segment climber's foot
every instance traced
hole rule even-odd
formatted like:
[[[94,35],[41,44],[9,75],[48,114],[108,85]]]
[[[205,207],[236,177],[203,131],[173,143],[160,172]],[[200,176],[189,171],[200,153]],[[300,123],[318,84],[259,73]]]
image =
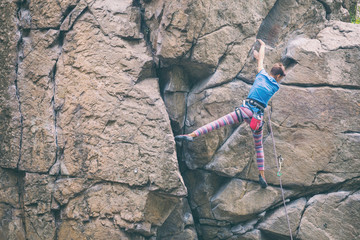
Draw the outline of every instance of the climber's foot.
[[[259,183],[262,188],[266,188],[268,185],[265,179],[260,175],[259,176]]]
[[[180,141],[184,141],[191,142],[193,141],[193,137],[192,137],[188,135],[177,135],[179,136],[175,136],[175,141],[179,142]]]

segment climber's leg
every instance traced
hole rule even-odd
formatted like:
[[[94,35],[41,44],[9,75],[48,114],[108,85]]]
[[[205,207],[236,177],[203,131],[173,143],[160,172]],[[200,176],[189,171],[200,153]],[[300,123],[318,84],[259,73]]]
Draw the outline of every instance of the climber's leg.
[[[266,188],[267,186],[264,173],[264,159],[263,140],[263,132],[262,127],[258,130],[253,132],[253,136],[254,140],[256,155],[257,165],[259,172],[259,181],[262,188]]]
[[[230,113],[218,119],[199,128],[192,132],[192,133],[184,135],[179,135],[175,137],[175,140],[180,141],[178,140],[192,141],[194,137],[197,137],[208,133],[212,131],[220,128],[224,126],[242,122],[242,120],[243,120],[249,123],[252,116],[252,112],[248,108],[242,106],[240,107],[239,108],[238,115],[237,115],[236,111]]]

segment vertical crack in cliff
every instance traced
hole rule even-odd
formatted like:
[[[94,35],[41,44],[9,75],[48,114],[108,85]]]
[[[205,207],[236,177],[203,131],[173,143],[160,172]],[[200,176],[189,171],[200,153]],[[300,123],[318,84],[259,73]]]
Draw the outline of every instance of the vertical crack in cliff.
[[[232,43],[226,44],[226,49],[222,55],[219,59],[216,68],[215,66],[214,74],[218,69],[219,67],[225,59],[227,55],[231,52],[232,49],[235,44],[235,42],[230,42]]]
[[[21,213],[21,216],[22,226],[24,230],[25,238],[27,235],[27,231],[25,219],[25,211],[24,200],[24,196],[25,188],[24,190],[25,176],[25,172],[17,170],[17,182],[19,201],[19,205]]]
[[[19,153],[18,160],[16,168],[17,174],[18,179],[17,180],[18,191],[19,201],[19,205],[21,213],[22,228],[24,229],[25,239],[27,235],[26,223],[25,219],[24,194],[25,172],[19,170],[22,154],[23,138],[24,120],[24,116],[22,112],[22,107],[20,93],[20,89],[18,80],[19,72],[19,66],[22,61],[24,57],[23,48],[23,40],[24,30],[21,24],[22,21],[21,16],[21,11],[25,8],[26,10],[26,1],[20,1],[16,3],[17,5],[17,10],[16,15],[17,19],[17,33],[19,38],[16,47],[16,52],[15,73],[15,77],[14,81],[16,98],[17,98],[20,117],[20,130],[19,149]]]
[[[306,199],[306,202],[304,207],[300,214],[299,221],[299,223],[296,229],[293,234],[295,235],[295,237],[296,239],[298,234],[299,234],[301,223],[303,219],[303,217],[307,208],[308,208],[308,199]]]
[[[56,59],[53,67],[49,75],[50,80],[53,85],[53,95],[51,99],[51,102],[53,110],[54,127],[55,147],[56,147],[55,152],[55,156],[54,163],[49,169],[48,173],[51,175],[57,174],[61,174],[60,160],[62,157],[65,147],[60,148],[58,141],[58,114],[62,106],[58,106],[56,103],[56,79],[57,67],[58,61],[62,55],[64,41],[66,36],[66,32],[70,31],[72,29],[76,22],[88,9],[87,5],[79,5],[81,1],[77,1],[78,5],[74,6],[70,6],[64,11],[64,15],[60,24],[59,34],[58,38],[57,43],[59,49],[58,55]],[[66,27],[63,23],[67,23]]]
[[[327,2],[323,0],[317,0],[318,2],[322,4],[325,10],[326,14],[326,19],[329,20],[330,20],[331,16],[331,9]]]
[[[59,229],[61,225],[61,211],[62,209],[60,205],[59,209],[52,209],[51,211],[54,217],[55,225],[55,229],[54,240],[58,240]],[[53,201],[55,201],[54,199]]]
[[[185,52],[184,56],[188,56],[188,59],[192,60],[190,59],[192,58],[195,46],[196,46],[201,34],[206,24],[206,20],[205,20],[202,25],[200,31],[199,30],[198,35],[193,37],[192,45],[191,45],[190,49],[186,52]]]
[[[16,48],[17,53],[16,57],[15,70],[15,76],[14,83],[16,91],[16,96],[18,103],[19,110],[20,116],[20,132],[19,149],[19,153],[17,165],[17,169],[19,169],[19,165],[21,160],[22,147],[23,137],[23,119],[24,119],[21,106],[20,89],[19,91],[18,79],[19,71],[18,73],[19,67],[19,65],[22,59],[23,55],[23,29],[21,25],[21,10],[23,7],[24,2],[18,2],[17,5],[18,6],[17,13],[17,31],[19,35],[19,37]]]
[[[55,142],[56,149],[55,150],[55,158],[54,163],[55,165],[58,160],[58,154],[59,150],[58,139],[57,120],[58,109],[56,107],[55,97],[56,91],[56,78],[55,80],[57,64],[60,54],[56,60],[52,70],[50,74],[51,74],[51,81],[53,84],[53,95],[51,101],[51,102],[53,109],[54,128]],[[59,41],[60,43],[60,38],[62,37],[59,37]]]
[[[141,31],[143,34],[145,42],[151,54],[156,67],[156,74],[159,80],[160,89],[162,89],[160,76],[160,72],[161,64],[160,60],[156,58],[156,52],[154,48],[153,47],[150,37],[151,29],[147,26],[145,18],[145,8],[139,0],[134,0],[133,2],[133,6],[139,8],[140,12],[141,20],[140,27]],[[194,214],[193,210],[190,206],[190,210],[192,215],[194,219],[194,228],[198,237],[200,236],[200,230],[198,226],[200,226],[200,222]],[[175,147],[179,149],[177,149],[177,156],[180,174],[182,175],[181,168],[184,167],[182,162],[182,157],[181,155],[183,146],[179,147]],[[184,125],[183,130],[185,129],[187,116],[187,110],[188,94],[186,94],[185,99],[185,112]],[[188,58],[191,58],[192,52],[194,47],[196,43],[193,42],[192,46],[187,54],[190,53],[190,57]],[[160,94],[164,102],[163,92],[161,91],[160,91]],[[187,198],[189,203],[191,201],[190,200],[187,195],[185,198]],[[185,181],[184,182],[185,185],[188,189],[188,187]],[[205,21],[202,27],[203,28],[205,24]],[[196,40],[197,42],[197,40],[199,36],[197,36]],[[180,152],[179,150],[180,147]]]
[[[140,12],[140,31],[143,35],[146,45],[148,48],[152,56],[154,63],[155,61],[156,66],[159,66],[159,63],[156,62],[156,57],[155,59],[156,52],[152,45],[152,43],[150,39],[150,35],[151,31],[149,27],[147,26],[145,18],[145,8],[140,2],[140,0],[134,0],[132,5],[138,8]],[[163,12],[163,9],[162,10]]]

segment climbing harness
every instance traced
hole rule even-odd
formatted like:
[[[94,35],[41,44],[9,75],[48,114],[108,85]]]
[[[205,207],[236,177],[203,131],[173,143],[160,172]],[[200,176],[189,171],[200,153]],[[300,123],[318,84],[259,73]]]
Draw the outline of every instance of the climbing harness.
[[[283,159],[281,155],[277,156],[276,150],[275,141],[271,125],[271,115],[270,113],[268,114],[269,118],[269,127],[271,134],[273,145],[274,154],[278,170],[277,175],[279,177],[279,181],[281,190],[283,203],[285,212],[290,235],[291,240],[293,240],[292,233],[291,229],[290,224],[289,218],[286,206],[286,201],[284,196],[284,192],[282,184],[281,175],[282,175],[281,171],[281,167],[283,162]]]
[[[262,123],[261,116],[263,115],[265,107],[263,104],[253,99],[247,98],[247,99],[243,101],[243,105],[248,107],[252,112],[253,114],[250,123],[250,128],[254,131],[255,131],[259,130],[262,126],[263,125]],[[256,107],[259,110],[255,112],[252,106]]]
[[[239,123],[243,122],[244,119],[243,118],[239,108],[237,107],[236,106],[235,111],[238,121],[241,122]]]
[[[249,98],[248,97],[245,101],[246,104],[249,104],[254,106],[261,110],[262,112],[263,113],[265,109],[265,105],[256,100]]]

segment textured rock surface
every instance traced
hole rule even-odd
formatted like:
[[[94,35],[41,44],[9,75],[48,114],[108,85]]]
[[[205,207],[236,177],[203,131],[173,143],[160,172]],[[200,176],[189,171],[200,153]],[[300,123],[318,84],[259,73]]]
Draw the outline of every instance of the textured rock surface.
[[[340,192],[317,195],[310,199],[307,204],[303,217],[300,224],[299,235],[299,239],[307,239],[311,238],[324,239],[356,239],[359,235],[359,222],[350,220],[353,216],[358,214],[359,210],[359,192],[351,193],[353,192]]]
[[[281,198],[281,193],[280,189],[276,189],[269,187],[264,190],[260,189],[260,185],[250,182],[249,183],[239,179],[233,179],[230,183],[226,185],[215,194],[211,200],[212,211],[216,219],[229,221],[233,222],[237,222],[244,221],[250,219],[279,202],[280,202]]]
[[[22,120],[21,110],[18,99],[17,78],[17,43],[19,39],[19,35],[17,32],[17,26],[15,20],[17,7],[15,3],[11,1],[2,1],[0,4],[1,9],[3,9],[0,14],[1,19],[0,36],[2,46],[0,50],[1,57],[0,60],[0,72],[1,90],[0,99],[1,113],[0,122],[1,136],[0,145],[1,167],[16,168],[19,160],[20,150],[20,146],[22,130],[21,126]]]
[[[50,1],[44,0],[3,0],[0,4],[0,239],[127,239],[131,240],[180,239],[255,239],[260,240],[289,238],[272,149],[272,143],[265,128],[266,177],[270,187],[263,189],[257,184],[258,176],[251,132],[246,124],[229,126],[196,139],[193,143],[175,145],[173,135],[189,132],[234,110],[247,95],[256,73],[256,64],[252,55],[255,38],[262,38],[267,44],[265,66],[267,70],[274,63],[280,60],[286,65],[287,75],[265,114],[271,114],[277,150],[284,158],[282,181],[285,189],[292,232],[296,239],[356,239],[359,235],[358,213],[360,173],[360,77],[360,25],[349,23],[355,13],[356,0],[324,0],[195,1],[137,0],[133,1],[85,0]]]
[[[266,233],[271,234],[273,238],[280,239],[282,238],[287,239],[289,234],[289,232],[285,209],[281,207],[266,217],[263,222],[259,224],[258,228]],[[287,211],[290,224],[291,233],[295,233],[299,227],[300,221],[305,208],[306,202],[306,198],[301,198],[293,202],[287,204]]]

